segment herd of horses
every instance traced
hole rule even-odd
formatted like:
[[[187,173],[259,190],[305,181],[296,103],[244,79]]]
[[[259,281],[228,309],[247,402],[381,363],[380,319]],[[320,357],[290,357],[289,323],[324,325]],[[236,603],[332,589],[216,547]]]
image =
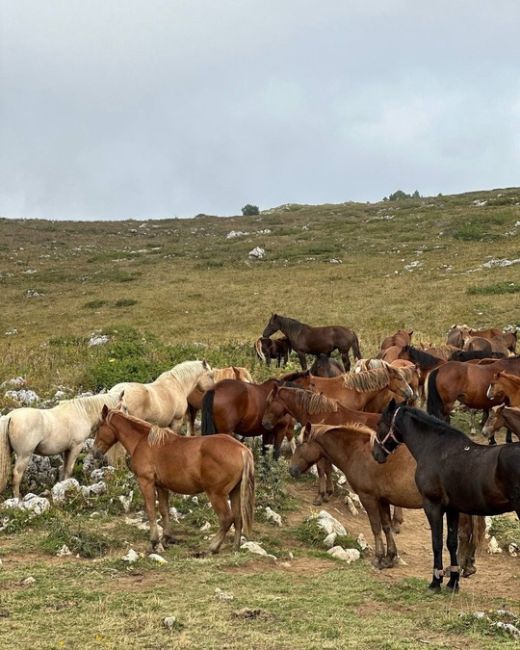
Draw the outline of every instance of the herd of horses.
[[[206,361],[184,361],[148,384],[121,382],[104,394],[65,401],[50,409],[19,408],[0,418],[0,493],[5,489],[11,470],[11,455],[14,451],[13,494],[19,498],[21,479],[32,454],[65,454],[61,478],[69,477],[84,440],[93,433],[96,453],[112,453],[121,444],[141,489],[150,526],[150,546],[155,552],[173,540],[168,507],[168,493],[195,494],[205,492],[220,521],[219,531],[210,543],[210,552],[217,552],[233,523],[235,549],[239,546],[242,533],[250,535],[253,521],[255,485],[253,454],[243,441],[246,437],[261,436],[263,453],[273,444],[273,459],[278,459],[284,438],[291,443],[290,473],[294,478],[316,464],[319,478],[318,503],[331,497],[333,466],[341,469],[366,510],[374,537],[376,567],[395,566],[399,558],[394,536],[403,522],[402,508],[424,508],[431,527],[434,562],[431,590],[439,590],[444,574],[442,566],[443,516],[447,518],[450,559],[448,589],[458,590],[459,576],[474,573],[475,552],[484,530],[483,516],[515,511],[520,519],[520,444],[510,442],[513,432],[520,438],[520,359],[516,355],[516,331],[474,330],[465,325],[452,327],[443,346],[412,346],[413,331],[401,330],[383,340],[375,356],[363,360],[356,332],[342,326],[314,327],[274,313],[253,348],[261,361],[286,363],[291,350],[297,354],[303,370],[255,384],[247,368],[212,369]],[[456,402],[473,412],[484,411],[483,430],[490,444],[479,445],[448,423]],[[505,426],[508,443],[496,445],[495,432]],[[195,416],[201,409],[201,435],[195,435]],[[156,499],[162,520],[162,537],[156,522]],[[316,356],[312,367],[307,369],[307,354]],[[187,435],[181,435],[181,426],[188,419]],[[302,425],[296,446],[295,424]],[[355,364],[352,373],[349,352],[353,352]],[[270,338],[279,330],[284,338]],[[337,350],[341,363],[330,355]]]

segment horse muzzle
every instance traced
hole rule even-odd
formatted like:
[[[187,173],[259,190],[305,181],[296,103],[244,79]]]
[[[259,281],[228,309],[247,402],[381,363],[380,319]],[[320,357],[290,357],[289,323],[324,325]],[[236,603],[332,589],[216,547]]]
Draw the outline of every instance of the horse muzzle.
[[[494,399],[493,386],[490,384],[488,388],[486,393],[486,397],[490,400],[492,400]]]
[[[296,479],[300,477],[302,472],[300,468],[296,465],[291,465],[289,468],[289,473],[291,477]]]
[[[375,460],[380,464],[382,464],[386,462],[388,455],[383,450],[380,446],[380,445],[376,443],[373,447],[372,451],[372,455],[374,459]]]
[[[274,424],[272,421],[263,419],[262,422],[262,427],[268,431],[272,431],[273,430],[275,425]]]

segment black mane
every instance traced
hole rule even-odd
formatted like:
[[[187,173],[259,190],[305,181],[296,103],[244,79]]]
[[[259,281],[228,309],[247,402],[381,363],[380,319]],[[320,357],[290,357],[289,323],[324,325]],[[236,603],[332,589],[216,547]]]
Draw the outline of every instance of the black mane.
[[[418,365],[423,369],[429,369],[433,367],[438,365],[441,359],[421,350],[412,346],[408,345],[402,350],[408,353],[412,361]]]

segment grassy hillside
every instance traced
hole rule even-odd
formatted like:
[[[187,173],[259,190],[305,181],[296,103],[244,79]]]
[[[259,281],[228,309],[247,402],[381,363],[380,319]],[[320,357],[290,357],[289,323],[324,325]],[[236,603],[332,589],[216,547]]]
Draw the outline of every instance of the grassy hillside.
[[[80,385],[88,354],[83,341],[94,331],[112,330],[128,325],[158,337],[164,346],[194,344],[215,349],[228,342],[242,343],[244,353],[261,332],[272,310],[315,324],[346,324],[359,332],[364,352],[371,353],[381,338],[401,325],[414,328],[419,338],[439,342],[453,322],[506,325],[518,323],[519,265],[484,267],[491,259],[520,259],[520,188],[441,197],[370,204],[350,203],[318,206],[288,205],[262,212],[261,216],[221,218],[201,216],[191,220],[100,222],[68,222],[25,220],[0,220],[0,285],[3,297],[0,323],[1,380],[20,373],[41,389],[51,382]],[[265,249],[264,260],[249,259],[248,252],[257,245]],[[227,239],[231,231],[248,233]]]

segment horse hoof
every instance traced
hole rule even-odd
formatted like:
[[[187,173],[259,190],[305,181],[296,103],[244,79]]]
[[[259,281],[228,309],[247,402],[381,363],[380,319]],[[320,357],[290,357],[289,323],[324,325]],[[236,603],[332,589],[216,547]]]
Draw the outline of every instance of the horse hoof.
[[[374,567],[375,568],[381,570],[385,568],[387,568],[384,561],[384,558],[380,557],[382,558],[374,558],[373,562],[372,563]]]
[[[430,592],[435,593],[440,593],[441,591],[441,584],[436,582],[432,582],[429,586],[428,588]]]
[[[323,501],[323,499],[321,496],[317,496],[314,501],[314,505],[321,505]]]
[[[401,527],[399,523],[392,523],[392,526],[391,526],[393,534],[400,534]]]
[[[471,566],[469,567],[465,567],[462,572],[462,577],[467,578],[476,573],[477,570],[475,566]]]
[[[453,583],[452,584],[451,580],[447,583],[446,588],[449,590],[453,592],[458,592],[459,590],[459,585],[458,580]]]

